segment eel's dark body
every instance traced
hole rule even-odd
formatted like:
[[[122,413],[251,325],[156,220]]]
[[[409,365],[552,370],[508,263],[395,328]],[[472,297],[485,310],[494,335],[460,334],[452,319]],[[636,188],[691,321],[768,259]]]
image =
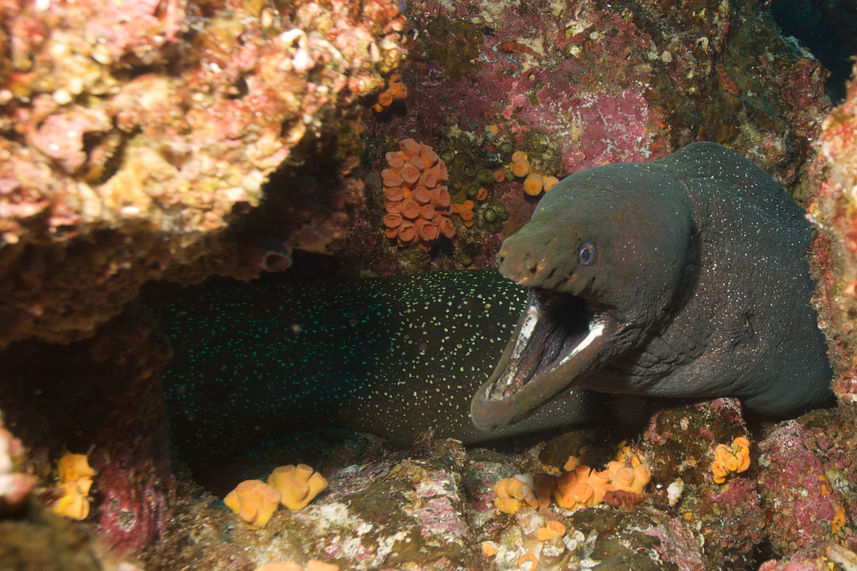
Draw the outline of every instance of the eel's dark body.
[[[490,373],[513,330],[517,317],[526,303],[526,291],[493,271],[442,272],[399,278],[293,280],[288,274],[246,283],[228,281],[214,287],[207,283],[172,299],[150,304],[176,352],[162,378],[175,443],[180,454],[189,458],[221,458],[239,453],[252,445],[303,430],[334,427],[374,433],[407,445],[431,428],[436,437],[455,437],[468,442],[582,421],[598,414],[604,398],[579,388],[526,421],[496,435],[476,431],[469,418],[469,398]]]
[[[500,254],[500,273],[530,289],[529,303],[493,375],[476,393],[471,406],[474,424],[489,431],[516,423],[573,386],[608,392],[677,397],[737,396],[750,411],[783,417],[832,402],[827,347],[810,300],[814,287],[805,253],[813,230],[803,211],[770,177],[746,159],[714,143],[696,143],[655,162],[606,165],[566,177],[541,200],[530,221],[503,244]]]

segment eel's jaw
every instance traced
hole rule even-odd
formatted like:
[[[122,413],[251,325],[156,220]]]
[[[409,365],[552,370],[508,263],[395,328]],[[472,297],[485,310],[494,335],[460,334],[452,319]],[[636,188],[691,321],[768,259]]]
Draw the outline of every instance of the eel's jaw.
[[[492,431],[522,420],[563,391],[576,384],[580,378],[602,362],[611,347],[615,333],[621,328],[618,320],[607,312],[588,313],[582,300],[573,296],[532,289],[526,309],[519,320],[514,334],[491,377],[476,391],[471,404],[471,419],[479,430]]]

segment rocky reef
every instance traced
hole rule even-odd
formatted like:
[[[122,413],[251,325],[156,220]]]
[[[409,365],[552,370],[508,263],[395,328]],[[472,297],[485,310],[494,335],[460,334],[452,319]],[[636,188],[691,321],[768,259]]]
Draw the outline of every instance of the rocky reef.
[[[195,2],[172,0],[164,2],[61,3],[3,3],[0,12],[4,24],[0,39],[0,219],[0,315],[4,324],[0,346],[29,336],[62,343],[91,335],[97,325],[117,314],[147,279],[169,278],[190,283],[217,273],[246,278],[288,267],[292,248],[323,252],[342,234],[344,204],[359,199],[360,189],[343,183],[307,193],[289,193],[290,204],[276,214],[280,233],[240,236],[229,230],[238,215],[260,204],[265,193],[263,185],[277,169],[295,176],[302,165],[319,160],[319,144],[336,154],[338,135],[361,128],[354,111],[364,99],[385,89],[385,76],[394,70],[405,53],[400,41],[403,19],[395,2]],[[346,173],[354,163],[330,159],[336,173]],[[315,205],[304,204],[310,194]]]
[[[846,99],[833,110],[824,91],[825,69],[793,39],[781,36],[762,2],[548,2],[458,2],[373,0],[70,2],[0,0],[0,458],[0,557],[26,569],[48,568],[63,561],[87,568],[326,569],[511,569],[623,568],[646,569],[856,569],[857,540],[857,363],[855,357],[857,130],[857,79],[849,83]],[[819,285],[815,300],[829,343],[838,407],[779,422],[746,419],[734,399],[662,406],[640,425],[617,423],[556,434],[521,437],[482,449],[428,436],[404,451],[370,436],[338,432],[237,435],[247,452],[204,474],[191,474],[171,449],[159,375],[172,355],[169,343],[137,298],[145,281],[196,283],[215,275],[251,280],[262,272],[327,270],[348,275],[389,275],[431,270],[492,267],[501,241],[522,226],[553,179],[608,162],[653,160],[701,138],[723,143],[761,165],[807,210],[820,231],[810,253]],[[329,485],[303,509],[272,509],[266,522],[245,511],[252,528],[222,503],[231,489],[285,464],[309,464]],[[645,488],[602,490],[601,501],[542,500],[539,487],[581,465],[603,474],[618,457],[632,469],[632,456],[652,476]],[[56,509],[67,496],[58,463],[69,453],[86,457],[88,470],[72,509]],[[503,512],[494,504],[496,482],[514,477],[532,487],[530,501]]]

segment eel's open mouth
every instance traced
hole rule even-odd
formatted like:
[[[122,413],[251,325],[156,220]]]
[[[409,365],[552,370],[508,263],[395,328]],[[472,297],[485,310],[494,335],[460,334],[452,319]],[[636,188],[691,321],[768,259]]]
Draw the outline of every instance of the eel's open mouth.
[[[493,430],[521,420],[570,386],[597,364],[617,325],[617,320],[605,310],[590,306],[580,297],[532,287],[526,309],[519,320],[512,338],[491,377],[479,388],[472,401],[471,414],[474,425],[483,430]]]

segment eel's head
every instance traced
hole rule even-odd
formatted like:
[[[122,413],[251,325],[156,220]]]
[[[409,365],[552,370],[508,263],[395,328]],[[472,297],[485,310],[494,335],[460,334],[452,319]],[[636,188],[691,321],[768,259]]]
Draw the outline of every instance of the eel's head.
[[[474,395],[471,406],[471,418],[478,429],[495,430],[526,418],[545,403],[583,381],[609,361],[634,346],[659,322],[680,286],[688,252],[692,225],[684,203],[663,206],[664,193],[658,190],[653,193],[640,192],[626,171],[637,164],[606,166],[566,178],[543,198],[529,223],[503,243],[499,255],[499,271],[506,277],[530,289],[528,303],[495,371]],[[656,184],[663,174],[645,172],[641,184]]]

